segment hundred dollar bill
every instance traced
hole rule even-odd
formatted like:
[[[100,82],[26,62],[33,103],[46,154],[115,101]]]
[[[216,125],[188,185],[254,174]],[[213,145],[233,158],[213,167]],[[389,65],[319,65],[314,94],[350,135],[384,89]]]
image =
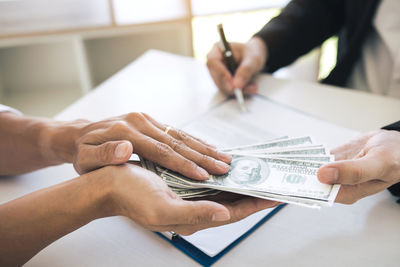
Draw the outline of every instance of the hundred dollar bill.
[[[153,162],[141,157],[138,158],[140,158],[140,162],[142,166],[142,167],[155,173],[158,174],[156,170],[156,164]]]
[[[324,201],[316,199],[290,196],[284,196],[275,194],[267,193],[260,193],[256,192],[252,191],[254,192],[250,192],[244,193],[244,194],[255,197],[281,202],[312,208],[319,208],[325,206],[330,207],[333,203],[336,196],[335,194],[332,194],[330,199]],[[241,193],[243,194],[243,192],[240,192]]]
[[[334,156],[332,155],[322,156],[324,155],[318,155],[314,156],[310,155],[279,155],[279,156],[275,158],[288,159],[304,161],[313,161],[323,163],[328,163],[334,161]]]
[[[231,169],[227,174],[219,176],[210,175],[209,180],[205,181],[198,181],[190,179],[147,160],[141,159],[143,166],[159,175],[173,191],[182,198],[193,198],[214,195],[224,191],[293,204],[310,207],[332,206],[339,189],[339,185],[328,185],[320,183],[316,175],[319,167],[335,159],[324,145],[313,145],[311,137],[290,138],[286,136],[253,145],[237,147],[222,150],[232,155]]]
[[[191,186],[184,186],[183,187],[181,183],[175,183],[166,179],[162,177],[161,177],[167,184],[174,193],[175,193],[180,197],[185,199],[190,198],[196,198],[215,195],[219,193],[221,192],[218,190],[211,189],[207,188],[194,188]],[[143,158],[140,158],[142,166],[143,167],[157,174],[159,174],[156,169],[156,165],[154,162],[147,160]]]
[[[311,161],[315,162],[326,163],[334,161],[334,156],[332,155],[321,155],[293,154],[250,154],[243,152],[245,153],[236,153],[232,155],[241,156],[251,156],[261,158],[282,159],[287,159],[301,161]]]
[[[215,195],[221,192],[221,191],[213,189],[192,189],[186,189],[178,188],[170,186],[171,190],[175,193],[182,198],[187,198],[202,197],[206,196]]]
[[[315,208],[319,208],[323,206],[330,206],[334,200],[335,194],[332,194],[331,198],[325,201],[312,199],[313,198],[306,198],[289,196],[285,196],[277,194],[262,192],[252,191],[240,190],[233,188],[224,188],[223,191],[231,192],[233,193],[246,195],[275,201],[288,203],[306,207]],[[173,177],[166,178],[167,183],[169,179],[178,179]],[[208,196],[206,192],[204,196]],[[185,183],[185,182],[180,180],[180,182]],[[219,192],[219,190],[215,190]]]
[[[323,200],[319,199],[315,199],[308,197],[302,197],[288,196],[277,194],[265,192],[260,192],[235,188],[226,187],[222,188],[222,187],[218,188],[222,191],[225,191],[240,194],[271,200],[281,202],[303,206],[313,208],[319,208],[323,206],[331,206],[337,194],[338,188],[337,186],[334,186],[334,191],[329,198]],[[181,180],[174,177],[169,176],[166,180],[175,179],[182,183],[186,186],[188,185],[186,182]]]
[[[226,152],[226,153],[233,154],[244,154],[242,153],[249,154],[273,154],[282,155],[289,154],[294,155],[292,154],[296,154],[323,155],[329,155],[329,151],[325,146],[321,145],[315,145],[311,146],[301,146],[295,147],[273,148],[266,149],[252,150],[234,150]]]
[[[245,146],[240,146],[228,148],[224,148],[220,151],[226,152],[235,151],[248,150],[246,151],[253,150],[258,150],[276,147],[290,147],[302,145],[312,144],[313,142],[312,138],[309,136],[305,136],[303,137],[289,138],[280,140],[276,140],[268,141],[261,143],[254,144]]]
[[[232,155],[231,170],[227,174],[219,176],[210,175],[209,178],[215,178],[229,176],[229,174],[235,166],[234,161],[241,161],[245,159],[250,159],[246,163],[250,164],[254,161],[262,161],[266,163],[274,164],[278,164],[281,168],[288,171],[290,166],[291,170],[297,170],[300,172],[307,172],[308,169],[317,169],[321,167],[324,163],[308,161],[300,160],[287,159],[283,158],[267,157],[258,157],[251,155]],[[184,176],[160,166],[156,166],[156,169],[159,174],[164,173],[178,177],[184,177]],[[248,167],[243,167],[246,168]]]
[[[209,180],[203,181],[195,181],[166,169],[159,169],[162,178],[171,179],[175,178],[174,183],[184,186],[192,186],[198,188],[211,188],[226,191],[242,192],[245,194],[249,192],[253,192],[260,195],[264,193],[290,197],[297,197],[308,198],[332,204],[337,192],[337,186],[324,184],[320,183],[316,175],[318,169],[323,163],[281,159],[259,158],[248,156],[238,156],[234,155],[231,165],[231,169],[227,174],[219,176],[210,176]]]

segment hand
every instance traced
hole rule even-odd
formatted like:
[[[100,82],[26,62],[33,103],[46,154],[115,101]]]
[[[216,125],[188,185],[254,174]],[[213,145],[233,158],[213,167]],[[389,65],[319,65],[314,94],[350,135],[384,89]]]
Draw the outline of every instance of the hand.
[[[332,154],[334,154],[337,161],[332,163],[327,164],[320,168],[318,172],[318,177],[321,182],[331,184],[342,184],[335,202],[347,204],[351,204],[362,198],[379,192],[400,181],[400,132],[383,130],[379,130],[362,135],[344,145],[332,150]]]
[[[231,75],[224,62],[223,55],[218,42],[217,42],[207,56],[207,66],[212,77],[216,85],[225,95],[233,95],[233,89],[236,88],[243,89],[243,93],[247,95],[252,94],[256,94],[258,90],[257,85],[252,80],[256,74],[258,74],[264,67],[267,57],[267,49],[264,41],[257,37],[253,37],[247,44],[235,43],[231,43],[232,50],[235,60],[238,64],[238,67],[234,76]]]
[[[201,201],[184,201],[171,191],[159,176],[140,167],[129,164],[115,166],[108,166],[53,186],[45,188],[0,205],[0,266],[21,266],[37,253],[48,245],[67,234],[97,219],[119,215],[126,216],[141,225],[153,231],[171,231],[187,235],[201,229],[222,225],[239,220],[257,211],[274,206],[275,202],[247,197],[242,199],[224,199],[229,202],[225,204],[205,200]]]
[[[167,185],[155,174],[142,168],[128,164],[118,166],[106,167],[106,173],[102,176],[112,178],[112,186],[111,193],[113,199],[109,202],[114,203],[114,215],[122,215],[130,218],[137,223],[150,230],[155,231],[172,231],[184,235],[188,235],[202,229],[218,226],[234,222],[242,219],[258,211],[275,206],[277,202],[248,197],[236,198],[233,202],[231,197],[228,201],[222,204],[208,200],[188,201],[183,200],[169,189]]]
[[[209,173],[216,174],[225,174],[229,169],[229,164],[231,160],[231,156],[217,151],[214,147],[180,130],[172,128],[166,133],[167,126],[159,123],[146,114],[140,113],[132,113],[94,123],[89,123],[80,130],[80,135],[75,144],[75,152],[73,158],[73,163],[76,170],[80,173],[84,173],[104,166],[121,164],[127,162],[131,155],[135,153],[145,158],[155,162],[165,167],[191,178],[202,180],[208,179]]]

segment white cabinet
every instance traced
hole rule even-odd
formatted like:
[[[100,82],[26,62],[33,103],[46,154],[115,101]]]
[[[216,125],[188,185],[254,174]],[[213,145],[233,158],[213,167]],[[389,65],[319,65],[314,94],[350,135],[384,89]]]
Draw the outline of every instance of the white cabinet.
[[[28,114],[46,116],[54,115],[139,56],[148,49],[157,49],[187,56],[192,56],[191,21],[188,16],[186,0],[165,0],[162,5],[156,5],[154,0],[145,5],[143,1],[75,0],[15,0],[11,1],[0,1],[0,103],[13,106]],[[164,16],[156,16],[158,12]],[[151,12],[152,6],[156,12]],[[127,15],[132,11],[132,17]]]

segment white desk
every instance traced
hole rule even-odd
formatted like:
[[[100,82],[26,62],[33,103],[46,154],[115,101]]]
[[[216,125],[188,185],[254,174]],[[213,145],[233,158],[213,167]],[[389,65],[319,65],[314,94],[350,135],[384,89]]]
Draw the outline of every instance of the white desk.
[[[362,200],[352,206],[336,205],[332,208],[317,210],[288,206],[218,261],[214,266],[398,266],[400,259],[398,249],[400,245],[400,207],[387,191]],[[96,120],[133,111],[144,111],[160,121],[177,126],[204,112],[211,106],[225,99],[217,91],[204,65],[190,59],[155,51],[151,51],[128,66],[89,94],[60,114],[57,119],[86,118]],[[34,257],[26,266],[198,266],[195,262],[160,238],[125,218],[115,217],[95,221],[57,241]],[[399,119],[400,101],[321,85],[278,80],[263,74],[259,80],[261,93],[278,102],[346,127],[361,131],[374,129]],[[49,168],[22,176],[0,180],[0,202],[4,202],[40,188],[77,176],[70,165]]]

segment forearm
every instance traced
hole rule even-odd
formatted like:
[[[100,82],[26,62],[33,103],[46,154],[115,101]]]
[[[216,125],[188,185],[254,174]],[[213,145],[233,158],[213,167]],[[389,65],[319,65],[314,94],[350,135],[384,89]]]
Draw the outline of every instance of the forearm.
[[[0,266],[17,266],[21,265],[27,261],[37,253],[51,243],[65,235],[98,218],[112,215],[111,214],[109,182],[106,175],[98,174],[104,170],[101,169],[95,172],[89,173],[75,179],[41,190],[4,204],[0,206]]]
[[[79,134],[81,123],[71,123],[57,122],[53,120],[20,116],[9,112],[0,113],[0,175],[10,175],[23,173],[48,166],[60,164],[66,162],[71,162],[75,147],[75,140]]]

